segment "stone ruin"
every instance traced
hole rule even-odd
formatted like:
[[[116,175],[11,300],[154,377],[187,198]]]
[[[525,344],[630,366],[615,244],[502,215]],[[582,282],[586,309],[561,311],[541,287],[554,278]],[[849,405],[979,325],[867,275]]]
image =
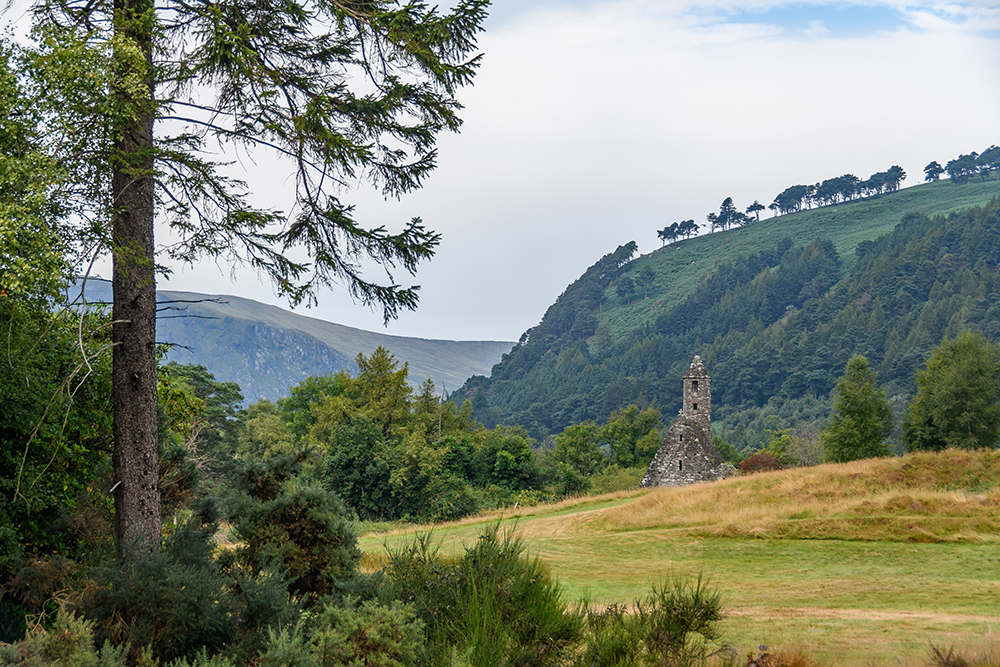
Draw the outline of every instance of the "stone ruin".
[[[681,486],[727,478],[736,475],[736,468],[723,461],[711,441],[711,379],[699,356],[695,356],[683,380],[683,408],[671,425],[659,449],[641,482],[640,487]]]

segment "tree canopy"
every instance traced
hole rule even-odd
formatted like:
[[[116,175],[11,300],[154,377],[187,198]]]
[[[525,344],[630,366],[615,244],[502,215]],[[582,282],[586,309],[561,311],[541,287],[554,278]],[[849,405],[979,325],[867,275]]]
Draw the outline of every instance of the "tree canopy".
[[[944,338],[939,346],[933,350],[923,370],[917,376],[917,392],[904,419],[902,441],[908,450],[939,450],[947,448],[995,448],[1000,440],[1000,347],[980,333],[965,330],[953,339]]]
[[[2,105],[26,108],[42,150],[64,175],[49,199],[66,204],[60,234],[67,247],[91,257],[109,252],[113,260],[113,372],[115,497],[118,543],[137,541],[155,549],[160,534],[156,474],[155,274],[159,258],[154,245],[154,219],[170,225],[167,256],[187,263],[207,258],[248,265],[271,278],[277,290],[293,303],[314,300],[318,287],[342,285],[361,302],[382,308],[386,320],[417,304],[418,286],[401,286],[393,275],[398,268],[410,273],[434,252],[440,238],[415,217],[396,232],[356,221],[352,204],[339,199],[343,191],[366,181],[390,198],[418,189],[437,162],[436,136],[459,128],[457,91],[471,82],[481,58],[473,53],[489,0],[463,0],[445,14],[418,1],[231,3],[225,5],[143,0],[38,0],[34,5],[36,46],[25,50],[18,64],[25,86],[4,83]],[[274,152],[295,176],[295,215],[253,205],[243,184],[229,176],[213,151],[262,149]],[[367,279],[360,266],[369,260],[385,271],[385,281]]]
[[[894,426],[892,412],[884,390],[877,386],[877,374],[869,368],[868,360],[863,355],[854,355],[848,362],[843,376],[838,380],[833,401],[834,412],[828,425],[821,434],[825,460],[832,462],[842,462],[890,455],[890,451],[885,441],[891,434]]]

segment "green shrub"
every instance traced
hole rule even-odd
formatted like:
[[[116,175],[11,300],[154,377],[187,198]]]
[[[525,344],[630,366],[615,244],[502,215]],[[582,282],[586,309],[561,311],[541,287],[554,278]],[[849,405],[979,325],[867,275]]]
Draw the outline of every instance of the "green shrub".
[[[345,606],[327,604],[315,618],[305,614],[296,625],[288,627],[279,632],[271,632],[267,650],[260,657],[260,667],[276,667],[290,665],[301,667],[353,667],[360,664],[366,667],[407,667],[421,664],[424,642],[423,623],[415,618],[411,609],[396,602],[384,606],[369,600],[357,606],[347,599]]]
[[[28,636],[5,652],[0,653],[0,666],[37,667],[126,667],[125,648],[114,648],[108,643],[99,651],[95,649],[93,629],[93,623],[71,613],[62,613],[57,615],[53,627],[47,630],[42,626],[36,626]]]
[[[345,515],[345,509],[336,495],[317,484],[301,482],[293,476],[294,468],[305,458],[303,454],[276,458],[266,463],[250,465],[239,480],[238,487],[241,496],[231,513],[231,520],[241,544],[226,557],[227,563],[244,567],[254,574],[270,568],[282,571],[290,578],[289,587],[295,594],[321,596],[333,593],[337,583],[354,577],[361,554],[356,545],[356,537]]]
[[[418,617],[427,624],[428,664],[437,665],[450,664],[457,656],[475,666],[517,665],[526,667],[554,664],[578,643],[582,629],[580,616],[566,612],[559,588],[537,560],[525,557],[525,545],[509,531],[501,533],[498,523],[491,525],[473,546],[467,548],[463,556],[454,560],[440,557],[429,535],[418,536],[410,544],[389,553],[389,562],[385,570],[387,596],[413,605]]]
[[[738,466],[744,459],[743,454],[738,451],[735,446],[718,435],[713,433],[712,436],[712,443],[723,460],[731,465]]]
[[[638,489],[641,481],[647,470],[646,466],[639,466],[623,468],[616,464],[612,464],[599,473],[591,477],[591,491],[595,494],[599,494]]]
[[[0,643],[8,642],[13,642],[24,636],[26,629],[26,614],[24,609],[6,597],[0,598]]]
[[[126,564],[113,561],[91,569],[90,577],[76,609],[94,622],[95,640],[128,647],[130,658],[135,659],[145,650],[165,662],[181,659],[205,662],[217,655],[232,656],[245,661],[261,650],[268,627],[289,621],[297,615],[298,607],[289,597],[286,578],[281,574],[265,570],[251,571],[237,567],[224,568],[215,556],[215,534],[218,529],[211,503],[203,503],[196,507],[188,520],[164,540],[163,548],[147,558],[130,558]]]
[[[162,663],[148,646],[133,659],[129,659],[126,645],[116,646],[106,641],[98,651],[94,642],[94,623],[70,613],[58,613],[52,628],[48,629],[38,625],[25,639],[13,645],[0,644],[0,667],[157,667]],[[209,654],[203,650],[194,655],[191,660],[182,658],[171,662],[169,667],[234,667],[235,663],[229,657]]]
[[[166,661],[184,657],[193,658],[199,652],[218,653],[236,641],[238,620],[241,616],[237,597],[231,594],[229,581],[212,556],[211,537],[217,525],[205,521],[202,514],[196,513],[189,522],[165,540],[164,548],[146,558],[131,557],[125,562],[112,561],[94,568],[90,574],[92,582],[86,589],[77,609],[93,622],[96,641],[128,646],[133,658],[146,646],[159,658]]]
[[[632,612],[616,604],[599,611],[586,611],[587,645],[574,664],[580,667],[615,667],[619,666],[640,667],[685,667],[706,664],[710,657],[730,653],[728,646],[718,643],[721,635],[717,625],[721,618],[721,594],[708,588],[707,583],[700,577],[693,582],[678,579],[653,589],[644,599],[636,601]]]
[[[638,658],[642,653],[645,628],[621,605],[613,604],[600,611],[587,611],[585,603],[586,631],[586,649],[574,664],[581,667],[600,666],[635,665]]]

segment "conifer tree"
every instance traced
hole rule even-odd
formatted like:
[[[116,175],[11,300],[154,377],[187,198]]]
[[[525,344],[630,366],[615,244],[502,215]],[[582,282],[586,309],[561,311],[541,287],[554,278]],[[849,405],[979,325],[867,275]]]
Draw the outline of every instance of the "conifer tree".
[[[382,307],[386,320],[417,304],[417,287],[403,287],[391,275],[399,267],[413,274],[419,261],[431,257],[440,238],[415,217],[396,234],[382,226],[366,227],[355,220],[353,207],[338,197],[345,190],[367,181],[389,198],[417,189],[435,165],[437,133],[459,129],[457,90],[471,81],[479,63],[475,43],[489,0],[462,0],[446,15],[418,0],[244,1],[193,3],[175,0],[36,0],[33,10],[38,44],[23,73],[34,80],[34,101],[43,112],[50,149],[70,176],[66,199],[74,204],[73,219],[79,222],[77,244],[93,255],[108,252],[113,260],[113,344],[116,534],[120,548],[156,549],[160,538],[156,432],[156,251],[153,219],[169,223],[173,236],[168,255],[186,263],[208,258],[246,264],[267,275],[291,302],[314,301],[317,287],[341,285],[362,302]],[[294,177],[296,215],[250,205],[244,185],[224,174],[210,152],[265,147],[286,161]],[[384,283],[365,278],[360,263],[370,259],[387,271]]]

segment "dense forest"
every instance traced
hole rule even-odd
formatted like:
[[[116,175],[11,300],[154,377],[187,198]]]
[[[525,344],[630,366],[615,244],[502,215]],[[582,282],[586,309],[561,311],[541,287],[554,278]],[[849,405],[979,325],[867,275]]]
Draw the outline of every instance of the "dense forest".
[[[630,403],[658,406],[665,416],[675,413],[681,404],[680,379],[693,354],[700,354],[712,374],[715,430],[745,452],[758,447],[767,429],[814,426],[829,415],[829,394],[850,356],[861,353],[871,360],[899,412],[914,390],[914,373],[941,338],[969,328],[996,340],[1000,331],[1000,200],[987,206],[932,218],[918,213],[906,214],[891,233],[857,245],[852,268],[841,278],[843,259],[829,240],[781,238],[755,252],[715,266],[685,299],[616,339],[602,316],[603,296],[630,273],[633,244],[603,258],[564,291],[542,319],[494,369],[491,377],[473,377],[453,398],[472,401],[475,417],[487,424],[520,424],[538,439],[586,419],[601,420],[612,411]]]

